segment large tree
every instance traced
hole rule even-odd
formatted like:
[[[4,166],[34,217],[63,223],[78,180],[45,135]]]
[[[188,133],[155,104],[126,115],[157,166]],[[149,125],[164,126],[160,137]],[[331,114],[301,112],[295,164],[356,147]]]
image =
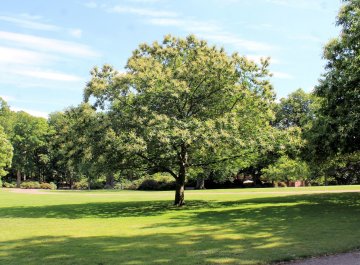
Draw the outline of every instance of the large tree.
[[[25,180],[27,175],[30,177],[34,175],[41,179],[44,177],[40,175],[43,173],[44,162],[46,163],[47,143],[48,125],[46,119],[32,116],[25,112],[21,111],[13,114],[15,115],[12,132],[10,136],[10,140],[14,148],[13,165],[13,169],[17,171],[17,186],[20,187],[21,177]]]
[[[1,177],[6,175],[7,173],[7,171],[5,171],[5,168],[12,166],[11,165],[13,153],[13,148],[10,142],[7,138],[7,136],[4,132],[3,128],[0,125],[0,188],[1,186]]]
[[[326,46],[324,52],[324,57],[327,61],[326,67],[326,71],[315,90],[316,94],[322,98],[319,120],[314,128],[314,132],[317,136],[314,141],[318,146],[317,150],[320,155],[324,154],[351,153],[360,150],[360,46],[360,1],[356,0],[344,0],[344,4],[339,13],[337,20],[337,25],[342,27],[340,36],[330,41]]]
[[[184,186],[189,169],[222,163],[246,161],[248,156],[262,145],[266,148],[269,138],[266,129],[273,114],[270,107],[273,102],[272,88],[268,81],[267,60],[263,60],[261,66],[236,54],[228,55],[224,50],[209,46],[206,42],[189,35],[186,39],[166,36],[162,43],[155,42],[151,45],[141,44],[128,61],[125,73],[120,73],[106,65],[100,70],[96,67],[92,72],[92,78],[85,90],[85,101],[94,96],[94,105],[107,111],[112,120],[112,127],[120,144],[130,160],[140,159],[142,167],[150,172],[166,172],[172,175],[176,181],[175,205],[184,205]]]

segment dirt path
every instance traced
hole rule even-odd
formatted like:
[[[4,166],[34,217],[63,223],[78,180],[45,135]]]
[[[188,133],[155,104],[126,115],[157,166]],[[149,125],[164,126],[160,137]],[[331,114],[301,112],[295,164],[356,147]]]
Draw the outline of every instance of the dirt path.
[[[358,251],[347,253],[342,254],[338,254],[327,256],[320,257],[307,259],[296,261],[284,263],[279,263],[282,265],[360,265],[360,252],[358,249]]]

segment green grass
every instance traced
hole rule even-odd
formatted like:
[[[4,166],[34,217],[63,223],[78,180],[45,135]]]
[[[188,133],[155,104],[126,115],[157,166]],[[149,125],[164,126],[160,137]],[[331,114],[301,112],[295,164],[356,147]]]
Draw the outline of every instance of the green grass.
[[[336,193],[302,194],[311,191],[338,190],[360,190],[360,186],[326,187],[271,189],[254,189],[186,191],[187,205],[181,209],[172,206],[173,192],[107,191],[76,192],[62,191],[45,194],[18,194],[4,190],[0,191],[0,264],[118,264],[261,264],[310,256],[346,251],[360,247],[360,193]]]

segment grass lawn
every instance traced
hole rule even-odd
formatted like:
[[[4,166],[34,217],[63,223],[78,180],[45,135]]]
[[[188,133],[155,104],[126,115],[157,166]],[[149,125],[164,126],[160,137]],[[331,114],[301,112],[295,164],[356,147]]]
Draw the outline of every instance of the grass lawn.
[[[172,206],[174,192],[109,191],[83,192],[60,191],[47,194],[20,194],[4,190],[0,190],[0,264],[104,264],[161,264],[165,263],[180,264],[265,264],[272,262],[350,250],[360,247],[360,186],[332,187],[266,189],[253,189],[186,191],[186,206],[180,209]],[[355,193],[331,193],[307,194],[319,190],[346,190],[359,190]]]

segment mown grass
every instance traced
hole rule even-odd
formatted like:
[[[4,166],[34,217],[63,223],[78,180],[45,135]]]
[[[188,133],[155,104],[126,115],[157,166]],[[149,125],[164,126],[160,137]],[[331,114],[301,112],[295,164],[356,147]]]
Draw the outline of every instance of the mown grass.
[[[360,193],[337,193],[301,194],[308,191],[341,190],[360,190],[360,186],[325,188],[320,187],[310,188],[220,190],[186,191],[187,205],[181,209],[172,206],[173,192],[142,192],[138,191],[98,192],[53,192],[49,194],[18,194],[7,191],[0,191],[0,264],[162,264],[166,263],[179,264],[261,264],[329,253],[342,252],[360,247]]]

